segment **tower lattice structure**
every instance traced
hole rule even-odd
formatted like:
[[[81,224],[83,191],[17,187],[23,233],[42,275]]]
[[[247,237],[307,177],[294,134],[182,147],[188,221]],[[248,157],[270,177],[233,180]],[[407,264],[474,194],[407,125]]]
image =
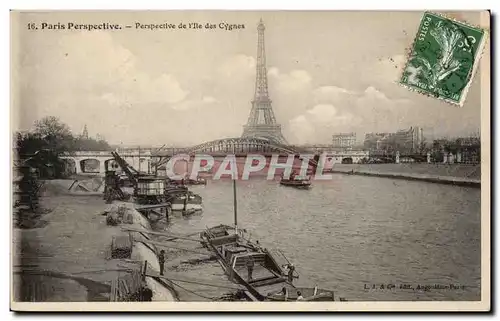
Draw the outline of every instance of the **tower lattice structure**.
[[[277,124],[275,116],[272,107],[272,102],[269,96],[267,74],[265,48],[264,35],[265,27],[261,18],[257,28],[258,32],[258,45],[256,71],[256,78],[254,98],[252,101],[252,108],[246,125],[245,125],[242,137],[253,137],[266,138],[285,145],[287,143],[281,131],[281,125]]]

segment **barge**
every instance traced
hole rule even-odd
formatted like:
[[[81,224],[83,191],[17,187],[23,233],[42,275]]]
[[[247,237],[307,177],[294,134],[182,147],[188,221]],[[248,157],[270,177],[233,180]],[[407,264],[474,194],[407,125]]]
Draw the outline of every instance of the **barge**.
[[[322,289],[315,287],[298,287],[293,284],[293,279],[298,278],[293,269],[288,268],[288,272],[277,261],[270,251],[256,243],[250,241],[244,237],[244,232],[234,227],[223,225],[205,229],[200,235],[203,244],[215,254],[219,263],[230,280],[247,288],[241,293],[248,301],[335,301],[334,291]],[[250,264],[252,272],[247,271]]]

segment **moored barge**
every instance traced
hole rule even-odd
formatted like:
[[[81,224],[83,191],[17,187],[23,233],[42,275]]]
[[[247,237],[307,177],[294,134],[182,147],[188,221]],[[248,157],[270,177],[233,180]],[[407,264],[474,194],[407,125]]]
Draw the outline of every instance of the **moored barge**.
[[[243,285],[246,289],[243,294],[246,299],[252,301],[335,301],[335,295],[333,291],[311,287],[296,287],[293,283],[293,278],[298,277],[293,275],[294,269],[288,276],[284,269],[270,252],[256,243],[250,241],[244,237],[244,232],[233,227],[225,225],[219,225],[205,230],[201,234],[202,243],[210,250],[216,254],[219,263],[228,277],[234,282]],[[248,271],[249,265],[253,266],[252,271]]]

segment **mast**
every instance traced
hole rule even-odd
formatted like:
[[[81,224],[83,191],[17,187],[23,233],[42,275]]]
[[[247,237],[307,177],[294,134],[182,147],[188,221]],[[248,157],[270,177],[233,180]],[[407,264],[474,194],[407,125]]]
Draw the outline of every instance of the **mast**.
[[[141,170],[141,150],[139,145],[138,150],[139,160],[138,169],[139,173]]]
[[[234,206],[234,221],[236,234],[238,234],[237,214],[237,202],[236,185],[236,179],[234,179],[233,182],[233,188]]]
[[[237,198],[236,185],[236,181],[238,177],[238,172],[236,172],[237,176],[234,178],[233,179],[233,192],[234,210],[234,217],[235,233],[238,234],[237,214]],[[236,157],[235,154],[235,148],[234,143],[232,147],[233,151],[233,156]]]

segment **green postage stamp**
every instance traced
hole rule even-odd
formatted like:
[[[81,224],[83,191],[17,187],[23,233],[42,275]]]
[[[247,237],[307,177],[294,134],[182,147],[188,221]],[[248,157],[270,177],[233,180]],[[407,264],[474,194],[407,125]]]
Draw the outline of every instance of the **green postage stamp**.
[[[462,106],[470,84],[482,53],[486,38],[485,30],[433,13],[425,12],[423,17],[407,62],[400,80],[400,84],[415,91],[441,99],[453,104]]]

